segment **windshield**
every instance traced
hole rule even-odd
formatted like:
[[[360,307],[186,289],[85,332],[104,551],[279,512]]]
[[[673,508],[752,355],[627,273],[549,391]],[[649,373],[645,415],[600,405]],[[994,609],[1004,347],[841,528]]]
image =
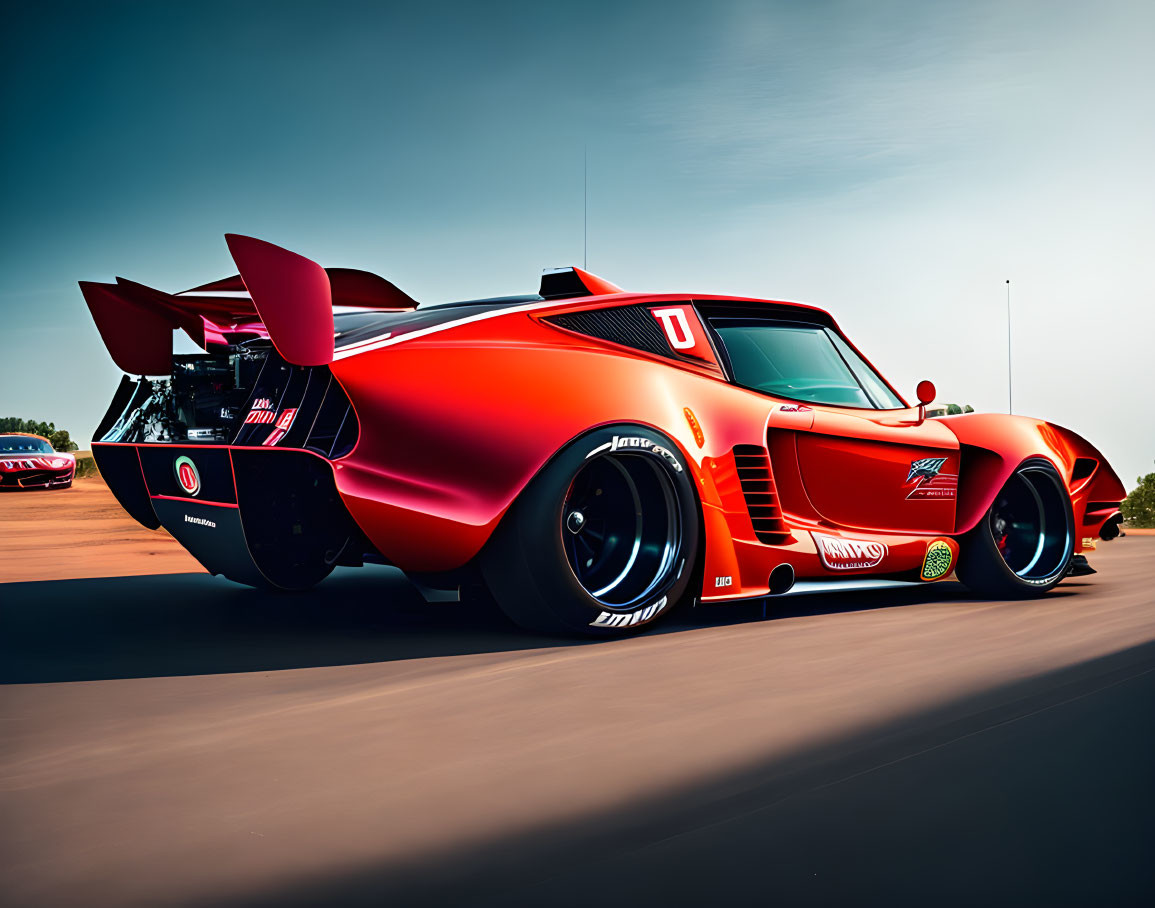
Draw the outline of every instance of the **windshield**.
[[[0,435],[0,454],[47,454],[54,453],[54,450],[48,442],[42,439],[34,437],[14,435]]]
[[[753,318],[714,318],[709,322],[721,339],[736,383],[751,389],[776,396],[822,404],[867,409],[897,409],[905,406],[875,371],[831,329],[819,325]]]

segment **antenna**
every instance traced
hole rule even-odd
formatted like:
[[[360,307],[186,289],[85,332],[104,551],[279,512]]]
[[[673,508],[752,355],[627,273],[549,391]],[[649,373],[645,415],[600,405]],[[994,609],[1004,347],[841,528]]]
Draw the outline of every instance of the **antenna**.
[[[583,147],[583,270],[588,270],[588,144]]]
[[[1013,415],[1013,384],[1012,361],[1011,324],[1011,282],[1007,278],[1006,283],[1007,315],[1007,345],[1008,367],[1008,413]]]

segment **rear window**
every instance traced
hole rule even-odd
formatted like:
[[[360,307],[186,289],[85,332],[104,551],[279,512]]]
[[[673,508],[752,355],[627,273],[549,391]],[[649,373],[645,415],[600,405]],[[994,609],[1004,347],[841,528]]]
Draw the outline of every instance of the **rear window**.
[[[721,342],[735,382],[743,387],[778,397],[827,405],[867,409],[897,409],[905,406],[879,375],[832,329],[820,325],[771,319],[716,317],[708,320]]]

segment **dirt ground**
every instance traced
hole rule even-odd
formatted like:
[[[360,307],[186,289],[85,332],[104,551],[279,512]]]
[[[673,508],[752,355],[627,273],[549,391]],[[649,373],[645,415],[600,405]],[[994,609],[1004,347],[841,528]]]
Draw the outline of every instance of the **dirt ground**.
[[[51,580],[191,572],[203,572],[203,568],[163,530],[149,530],[136,523],[122,509],[100,477],[77,479],[71,489],[21,492],[0,494],[0,582]]]

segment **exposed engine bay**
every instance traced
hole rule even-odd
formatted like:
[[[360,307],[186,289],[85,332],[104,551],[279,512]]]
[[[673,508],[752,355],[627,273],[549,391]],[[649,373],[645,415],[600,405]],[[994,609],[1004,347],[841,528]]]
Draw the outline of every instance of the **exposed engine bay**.
[[[357,424],[348,399],[327,366],[305,367],[288,364],[263,337],[200,354],[173,356],[171,376],[160,378],[124,378],[112,404],[95,436],[99,441],[115,443],[156,443],[294,447],[309,450],[331,459],[348,453],[356,442]]]

